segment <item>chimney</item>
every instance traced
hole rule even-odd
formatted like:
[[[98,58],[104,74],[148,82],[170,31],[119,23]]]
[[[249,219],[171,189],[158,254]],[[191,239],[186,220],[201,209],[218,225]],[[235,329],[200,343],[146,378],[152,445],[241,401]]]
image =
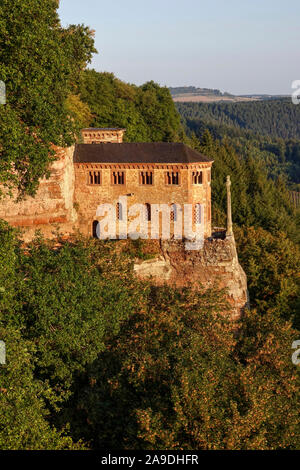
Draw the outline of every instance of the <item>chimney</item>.
[[[87,128],[82,130],[82,135],[83,143],[86,144],[112,143],[123,143],[123,136],[126,130],[121,128]]]

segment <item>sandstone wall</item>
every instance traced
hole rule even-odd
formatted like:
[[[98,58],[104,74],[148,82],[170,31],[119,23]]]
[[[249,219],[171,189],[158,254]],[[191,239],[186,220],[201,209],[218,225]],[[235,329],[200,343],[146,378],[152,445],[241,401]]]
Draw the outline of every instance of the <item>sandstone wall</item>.
[[[118,129],[92,128],[82,129],[82,135],[84,143],[90,144],[103,143],[123,143],[123,136],[125,132],[125,129]]]
[[[117,204],[119,197],[127,196],[128,208],[135,204],[180,204],[178,205],[201,203],[206,207],[204,236],[211,236],[211,220],[210,216],[211,196],[211,190],[207,175],[210,170],[207,164],[199,164],[197,168],[203,172],[203,185],[192,185],[192,171],[187,165],[183,165],[119,164],[75,163],[75,202],[78,213],[79,227],[80,231],[87,236],[91,236],[93,232],[93,222],[97,220],[96,213],[98,205],[108,203]],[[166,185],[166,171],[172,170],[180,172],[180,183],[176,185]],[[125,171],[125,185],[112,185],[111,171]],[[140,171],[149,171],[153,171],[153,185],[141,185],[139,176]],[[101,185],[89,185],[89,175],[91,171],[99,171],[101,175]]]
[[[51,165],[51,174],[50,178],[41,180],[39,188],[35,197],[26,197],[23,201],[16,202],[15,196],[11,198],[7,197],[0,202],[0,217],[8,222],[13,226],[22,228],[23,237],[26,242],[33,237],[36,230],[39,229],[47,237],[52,237],[56,227],[60,227],[60,230],[66,234],[71,232],[76,222],[76,212],[74,209],[74,185],[75,181],[73,160],[74,146],[66,149],[57,149],[57,160]]]

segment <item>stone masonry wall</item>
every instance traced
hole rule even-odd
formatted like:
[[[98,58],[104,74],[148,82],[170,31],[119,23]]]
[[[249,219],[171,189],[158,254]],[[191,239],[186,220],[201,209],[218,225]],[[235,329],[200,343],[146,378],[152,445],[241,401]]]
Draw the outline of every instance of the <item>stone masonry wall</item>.
[[[82,136],[84,143],[90,144],[103,143],[123,143],[123,136],[126,129],[115,129],[111,130],[103,128],[104,129],[89,129],[82,129]]]
[[[180,204],[178,205],[201,203],[206,207],[205,222],[205,236],[211,236],[211,224],[210,215],[211,193],[210,184],[205,173],[210,172],[210,164],[199,164],[197,168],[203,171],[203,184],[198,186],[191,185],[191,169],[186,165],[147,165],[121,164],[115,165],[91,163],[75,163],[75,202],[78,213],[78,225],[81,232],[87,236],[91,236],[93,223],[97,219],[96,215],[97,207],[101,204],[110,203],[116,205],[120,196],[127,196],[128,208],[136,203],[143,204]],[[166,185],[165,180],[165,175],[167,170],[180,171],[180,184],[176,185]],[[144,185],[140,184],[139,175],[140,171],[146,171],[152,169],[154,176],[153,185]],[[113,185],[111,181],[111,171],[125,171],[125,184],[121,185]],[[101,174],[101,184],[97,185],[88,184],[90,171],[99,171]]]
[[[21,201],[16,202],[15,198],[7,197],[0,201],[0,218],[4,219],[13,226],[18,227],[22,229],[24,241],[28,241],[32,239],[36,230],[41,230],[45,237],[51,238],[57,226],[64,234],[71,233],[76,222],[76,212],[74,209],[74,185],[75,181],[73,160],[74,146],[66,149],[57,149],[57,160],[51,165],[51,174],[50,178],[41,180],[39,188],[35,197],[28,197]]]

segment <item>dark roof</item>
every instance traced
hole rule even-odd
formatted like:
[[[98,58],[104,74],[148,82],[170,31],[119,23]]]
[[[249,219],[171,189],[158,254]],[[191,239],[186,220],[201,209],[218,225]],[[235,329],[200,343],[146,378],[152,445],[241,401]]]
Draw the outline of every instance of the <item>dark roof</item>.
[[[184,163],[213,162],[211,159],[182,143],[102,143],[98,144],[78,144],[75,146],[74,159],[74,163],[164,163]]]

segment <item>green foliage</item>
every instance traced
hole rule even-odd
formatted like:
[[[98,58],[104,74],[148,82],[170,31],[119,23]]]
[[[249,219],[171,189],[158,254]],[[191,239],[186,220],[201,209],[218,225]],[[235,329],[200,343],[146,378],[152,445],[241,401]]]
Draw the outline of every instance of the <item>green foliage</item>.
[[[91,127],[117,127],[126,128],[125,140],[132,142],[169,141],[176,141],[181,130],[179,115],[172,100],[169,90],[165,87],[161,87],[153,82],[149,82],[139,87],[125,83],[118,79],[111,73],[100,73],[93,70],[86,70],[81,74],[80,91],[81,100],[85,102],[89,107],[93,115],[93,119],[91,123]]]
[[[233,219],[238,225],[248,227],[261,227],[275,234],[280,231],[287,233],[293,241],[299,241],[299,234],[295,210],[291,204],[285,183],[280,177],[275,181],[268,177],[268,173],[261,159],[253,152],[249,154],[247,158],[241,158],[231,144],[225,140],[221,143],[212,139],[210,133],[206,130],[200,142],[199,149],[205,154],[213,158],[214,162],[212,169],[212,194],[214,223],[219,226],[225,223],[226,207],[226,176],[230,175],[232,183],[232,203]]]
[[[300,150],[299,109],[289,101],[283,100],[271,100],[262,102],[240,103],[233,104],[229,103],[208,104],[198,103],[177,103],[177,107],[180,112],[188,133],[195,133],[200,139],[207,128],[214,138],[221,141],[225,138],[235,149],[242,158],[247,159],[251,155],[256,155],[256,159],[260,159],[270,175],[274,179],[281,175],[288,180],[289,188],[297,190],[296,184],[300,184]]]
[[[54,404],[57,400],[47,382],[42,382],[35,377],[36,349],[36,337],[31,339],[24,339],[23,323],[20,312],[22,305],[23,299],[18,297],[17,293],[23,276],[20,272],[20,244],[14,231],[5,223],[1,221],[0,228],[0,337],[6,343],[6,365],[0,366],[0,406],[1,410],[0,425],[0,449],[62,449],[81,448],[82,444],[75,445],[69,437],[65,436],[50,426],[48,420],[49,412],[46,407],[46,402],[50,401]]]
[[[300,295],[300,282],[299,275],[300,255],[299,246],[291,242],[283,233],[279,233],[275,236],[261,228],[256,229],[249,227],[240,228],[236,227],[235,232],[239,256],[239,259],[247,274],[248,286],[252,307],[258,308],[261,314],[268,311],[281,316],[286,319],[292,319],[299,330],[300,322],[300,305],[299,301]]]
[[[70,116],[72,116],[77,125],[80,130],[84,128],[89,127],[92,120],[92,115],[88,105],[82,102],[79,95],[69,95],[66,101],[66,105],[68,109]]]
[[[104,347],[104,339],[109,332],[116,333],[122,320],[128,317],[134,307],[134,285],[131,293],[128,287],[132,285],[131,262],[122,261],[122,256],[115,254],[107,247],[79,240],[75,243],[66,243],[56,248],[53,243],[38,239],[19,255],[23,280],[18,287],[18,296],[22,300],[21,321],[24,328],[24,337],[35,341],[37,352],[37,366],[40,377],[49,379],[59,394],[63,394],[70,389],[75,373],[82,372],[87,364],[93,361]]]
[[[290,358],[292,341],[297,338],[290,325],[279,318],[278,311],[290,305],[290,297],[295,300],[295,286],[292,281],[285,284],[286,293],[282,294],[286,265],[292,278],[299,262],[291,259],[292,244],[283,238],[278,242],[269,235],[264,246],[261,234],[253,232],[249,245],[244,248],[242,234],[239,239],[243,259],[250,260],[250,289],[259,284],[261,294],[254,300],[263,313],[247,312],[239,326],[226,319],[228,306],[224,303],[222,291],[187,288],[156,287],[133,278],[131,256],[124,245],[112,242],[91,241],[80,238],[67,241],[46,242],[39,237],[25,248],[20,245],[13,230],[5,223],[0,224],[0,279],[1,283],[0,312],[0,337],[6,341],[9,362],[0,371],[0,405],[4,408],[0,420],[0,447],[7,449],[64,449],[85,447],[81,439],[95,447],[138,449],[254,449],[297,448],[299,444],[299,379]],[[267,255],[266,277],[255,271],[255,260]],[[279,264],[269,255],[276,249],[280,258]]]
[[[7,353],[7,365],[1,366],[0,377],[0,406],[1,410],[0,427],[0,450],[67,450],[84,448],[83,443],[74,444],[71,438],[58,431],[49,424],[48,420],[49,412],[46,408],[45,402],[52,398],[52,393],[47,384],[37,380],[34,376],[35,347],[33,342],[24,340],[20,331],[10,326],[4,327],[1,320],[0,325],[0,338],[5,341]]]
[[[284,180],[279,177],[275,182],[271,179],[261,158],[250,148],[246,158],[242,158],[232,145],[224,138],[222,142],[213,139],[210,133],[206,129],[197,148],[214,159],[212,171],[212,196],[214,225],[219,226],[226,226],[226,188],[225,183],[227,174],[231,176],[232,207],[233,219],[235,223],[234,232],[236,236],[240,261],[248,277],[248,285],[252,307],[257,307],[262,315],[266,310],[273,311],[285,318],[293,320],[295,325],[299,328],[299,300],[300,289],[298,272],[299,268],[299,211],[292,207]]]
[[[48,166],[54,155],[52,145],[67,146],[74,142],[77,127],[68,110],[65,99],[76,90],[80,72],[91,58],[91,54],[95,51],[90,30],[82,25],[62,28],[56,11],[58,5],[56,0],[16,0],[12,2],[8,0],[2,0],[0,8],[0,79],[6,83],[7,104],[0,107],[0,180],[11,187],[17,187],[20,192],[34,194],[38,184],[38,179],[46,174]]]
[[[73,242],[46,242],[39,237],[25,249],[21,248],[14,231],[5,223],[1,222],[0,231],[0,327],[1,339],[6,341],[8,353],[8,364],[0,372],[0,398],[6,409],[0,420],[0,444],[5,448],[68,448],[74,445],[71,440],[50,427],[48,421],[49,411],[57,410],[72,391],[73,384],[79,373],[83,373],[87,364],[91,364],[104,349],[104,340],[107,336],[117,334],[122,323],[138,308],[139,302],[137,294],[138,285],[134,283],[130,260],[116,251],[117,245],[90,242],[79,239]],[[10,426],[10,436],[5,445],[5,429],[15,416],[15,421]],[[64,422],[62,429],[68,424]]]
[[[160,252],[159,245],[154,241],[138,239],[134,240],[130,239],[126,241],[126,244],[122,251],[128,256],[133,259],[137,258],[143,260],[147,260],[155,258]]]
[[[117,337],[107,339],[107,348],[89,368],[76,393],[61,417],[71,417],[71,429],[75,436],[83,436],[92,441],[95,448],[156,449],[258,449],[297,448],[299,444],[299,379],[290,357],[290,348],[295,335],[288,325],[272,315],[266,315],[263,319],[254,312],[246,314],[241,325],[240,333],[237,340],[235,325],[224,317],[226,307],[222,301],[221,293],[215,291],[197,292],[189,288],[179,290],[164,287],[147,289],[142,310],[128,320]]]

